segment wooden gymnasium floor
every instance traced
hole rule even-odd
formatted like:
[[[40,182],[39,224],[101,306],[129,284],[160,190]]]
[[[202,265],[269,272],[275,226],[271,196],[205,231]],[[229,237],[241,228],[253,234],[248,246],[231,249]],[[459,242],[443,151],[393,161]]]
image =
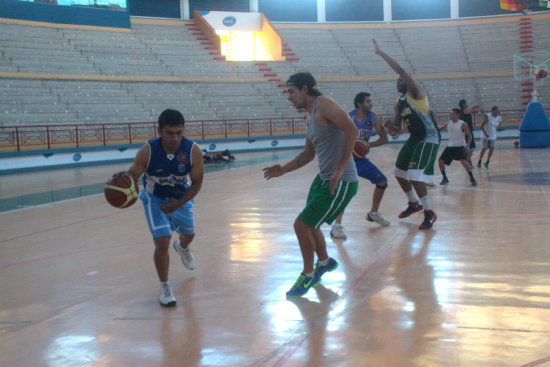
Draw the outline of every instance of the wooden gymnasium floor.
[[[330,254],[341,262],[337,270],[324,276],[323,282],[304,297],[290,301],[284,297],[303,267],[292,224],[305,201],[309,185],[318,168],[316,162],[284,177],[265,182],[261,169],[275,161],[287,162],[297,151],[238,154],[235,163],[208,170],[203,189],[196,201],[197,236],[192,246],[198,266],[195,271],[186,270],[172,250],[170,276],[179,305],[173,309],[162,309],[158,303],[159,287],[152,259],[152,244],[140,203],[124,211],[109,207],[101,194],[102,183],[114,172],[128,167],[123,164],[0,176],[0,282],[0,367],[41,366],[322,366],[455,367],[550,366],[550,150],[513,150],[511,140],[499,142],[489,169],[474,169],[480,186],[473,188],[458,161],[448,169],[450,185],[430,188],[431,200],[439,218],[432,231],[419,231],[420,214],[398,221],[397,216],[407,201],[390,173],[400,144],[374,149],[370,157],[388,176],[390,184],[380,210],[393,223],[386,228],[364,221],[374,187],[364,179],[343,220],[349,236],[346,241],[331,240],[328,227],[323,226]]]

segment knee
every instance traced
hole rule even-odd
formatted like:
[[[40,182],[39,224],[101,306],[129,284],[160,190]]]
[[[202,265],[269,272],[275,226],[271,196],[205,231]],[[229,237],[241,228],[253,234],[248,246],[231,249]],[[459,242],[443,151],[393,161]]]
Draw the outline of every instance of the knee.
[[[376,188],[378,188],[382,190],[385,190],[388,186],[387,180],[384,181],[376,184]]]
[[[166,252],[168,251],[170,242],[171,236],[163,236],[155,239],[155,250],[159,252]]]
[[[185,243],[191,243],[195,236],[195,234],[181,234],[179,235],[180,239],[180,242]]]

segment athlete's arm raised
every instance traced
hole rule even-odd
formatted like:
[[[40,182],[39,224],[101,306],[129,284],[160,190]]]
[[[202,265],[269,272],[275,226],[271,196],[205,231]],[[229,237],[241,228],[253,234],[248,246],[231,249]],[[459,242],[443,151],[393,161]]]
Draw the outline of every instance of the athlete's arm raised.
[[[398,74],[405,84],[407,84],[408,90],[413,98],[416,100],[421,100],[425,98],[426,94],[417,82],[412,78],[408,72],[404,69],[392,58],[379,48],[377,43],[375,39],[372,39],[375,49],[375,53],[381,56],[392,69]]]

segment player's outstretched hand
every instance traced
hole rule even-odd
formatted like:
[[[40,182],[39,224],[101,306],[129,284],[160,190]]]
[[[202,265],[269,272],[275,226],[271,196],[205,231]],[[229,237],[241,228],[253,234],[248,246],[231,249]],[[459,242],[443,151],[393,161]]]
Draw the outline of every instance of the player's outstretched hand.
[[[278,164],[270,167],[263,168],[264,176],[267,180],[268,180],[272,178],[281,176],[285,173],[281,165]]]

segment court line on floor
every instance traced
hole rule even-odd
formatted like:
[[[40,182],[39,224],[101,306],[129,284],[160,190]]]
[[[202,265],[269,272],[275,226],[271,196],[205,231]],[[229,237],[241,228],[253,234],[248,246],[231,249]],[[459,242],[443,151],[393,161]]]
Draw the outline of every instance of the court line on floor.
[[[326,312],[328,314],[332,311],[363,281],[366,276],[370,274],[381,261],[387,257],[387,256],[396,245],[397,241],[392,240],[398,235],[397,233],[388,240],[386,245],[379,250],[375,259],[351,284],[346,287],[338,298],[329,308]],[[272,367],[280,367],[284,365],[300,347],[308,337],[307,332],[296,341],[290,347],[275,363]]]
[[[91,196],[103,194],[104,183],[102,182],[91,184],[83,185],[62,189],[39,192],[12,197],[4,198],[0,198],[0,215],[6,213],[38,207],[46,205],[70,200],[79,199]],[[294,149],[287,151],[278,151],[259,157],[253,157],[242,160],[236,160],[231,162],[208,165],[205,165],[205,175],[226,170],[231,170],[278,161],[293,158],[297,154]]]
[[[530,362],[519,367],[532,367],[537,366],[550,361],[550,356],[548,356],[532,362]]]
[[[536,163],[535,165],[531,156],[527,155],[527,159],[531,167],[536,166]],[[545,195],[544,198],[546,202],[547,206],[548,206],[549,203],[548,198],[547,199]],[[541,184],[539,184],[538,187],[539,187],[542,192],[543,190],[543,188]]]
[[[541,194],[550,194],[550,191],[546,191],[516,190],[497,189],[493,188],[485,188],[478,186],[474,187],[470,186],[459,186],[439,185],[435,187],[439,187],[441,189],[446,188],[444,189],[448,189],[459,190],[457,189],[464,190],[489,191],[493,192],[516,193]]]
[[[108,217],[123,213],[118,211],[116,211],[110,214],[93,217],[82,220],[53,227],[30,233],[27,233],[5,239],[0,239],[0,244],[23,238],[44,233],[74,225]],[[280,159],[281,157],[271,155],[271,157],[265,157],[265,160],[261,159],[259,160],[255,159],[251,159],[245,164],[234,167],[232,169],[237,169],[260,164],[265,163],[265,161],[273,161],[275,158]],[[8,211],[4,212],[0,212],[0,215],[20,210],[32,209],[35,208],[53,204],[53,202],[49,202],[38,205]],[[85,197],[89,197],[94,196],[103,195],[101,192],[96,194],[92,194],[82,197],[77,197],[63,200],[59,202],[61,202],[81,199]],[[129,210],[137,210],[142,209],[135,207],[126,209],[125,212]],[[287,155],[292,153],[288,152],[287,151]]]
[[[528,363],[521,366],[519,367],[534,367],[550,361],[550,356],[548,356]],[[529,163],[533,164],[532,163],[532,159],[528,156]],[[541,190],[542,192],[542,185],[538,185]],[[546,203],[548,206],[548,201],[545,197]]]
[[[0,210],[0,215],[12,213],[18,211],[20,211],[30,209],[34,209],[48,206],[49,205],[63,203],[95,196],[103,195],[103,193],[96,193],[94,194],[89,194],[89,195],[70,198],[64,199],[57,201],[46,202],[44,203],[34,205],[30,205],[20,206],[15,209],[8,210],[4,211]]]
[[[48,228],[34,232],[22,234],[17,236],[5,239],[0,239],[0,244],[27,237],[40,234],[67,227],[80,224],[91,221],[105,218],[124,213],[121,210],[120,212],[114,212],[110,214],[104,214],[97,216],[69,223]],[[135,207],[137,208],[127,209],[125,212],[129,210],[137,210],[142,208]]]
[[[86,250],[82,250],[70,252],[65,252],[62,254],[57,254],[25,260],[7,264],[3,266],[0,266],[0,271],[14,266],[18,266],[23,265],[29,263],[42,261],[46,260],[57,259],[64,257],[72,256],[73,255],[99,251],[104,250],[108,250],[124,248],[132,248],[137,243],[133,242],[131,243],[127,243],[120,245],[111,245],[100,247],[95,247],[92,249]]]

